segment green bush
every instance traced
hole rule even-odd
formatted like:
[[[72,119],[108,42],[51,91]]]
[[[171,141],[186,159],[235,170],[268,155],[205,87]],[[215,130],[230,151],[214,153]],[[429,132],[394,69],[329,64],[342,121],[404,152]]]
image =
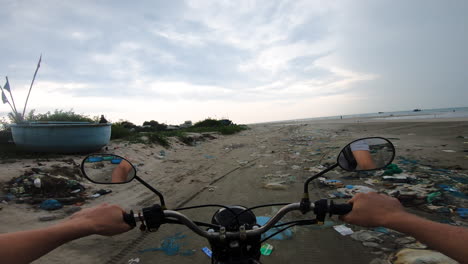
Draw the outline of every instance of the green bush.
[[[43,122],[52,121],[75,122],[98,122],[98,117],[91,118],[88,116],[80,114],[75,113],[72,109],[68,111],[60,110],[56,109],[53,113],[49,112],[47,112],[43,114],[37,113],[39,114],[35,114],[35,110],[31,110],[27,116],[25,118],[26,121],[36,121]]]
[[[193,127],[197,128],[202,127],[218,127],[223,126],[222,122],[220,120],[210,119],[212,118],[208,118],[206,119],[198,122],[193,125]]]
[[[147,134],[148,138],[148,142],[151,143],[157,143],[162,146],[165,147],[169,147],[170,145],[169,141],[168,141],[167,137],[160,133],[149,133]]]
[[[111,139],[124,139],[130,136],[133,133],[129,130],[131,129],[126,128],[122,125],[118,124],[112,124],[111,129]]]

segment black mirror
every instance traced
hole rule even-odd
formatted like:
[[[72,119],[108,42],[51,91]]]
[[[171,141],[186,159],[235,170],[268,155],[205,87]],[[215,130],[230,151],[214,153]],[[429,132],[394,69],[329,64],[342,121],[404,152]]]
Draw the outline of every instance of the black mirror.
[[[384,168],[392,162],[395,156],[395,149],[392,143],[387,139],[379,137],[370,137],[356,140],[347,145],[339,154],[337,162],[342,169],[349,171],[366,171],[382,169]]]
[[[110,154],[99,154],[87,156],[82,162],[81,167],[83,175],[93,183],[108,184],[115,184],[126,183],[131,181],[135,178],[136,174],[136,169],[129,161],[122,157],[116,155]]]

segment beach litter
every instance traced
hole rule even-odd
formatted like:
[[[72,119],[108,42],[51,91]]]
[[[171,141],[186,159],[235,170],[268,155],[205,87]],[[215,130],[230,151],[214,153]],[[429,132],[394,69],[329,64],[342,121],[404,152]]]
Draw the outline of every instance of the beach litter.
[[[453,150],[442,150],[443,152],[450,153],[454,153],[457,151]]]
[[[186,256],[190,256],[194,254],[196,250],[187,250],[181,251],[181,247],[184,244],[179,241],[187,237],[185,236],[187,235],[183,235],[180,231],[173,236],[171,236],[164,238],[161,242],[161,246],[157,248],[149,248],[142,250],[139,251],[139,253],[151,252],[156,251],[162,251],[168,256],[173,256],[177,255]]]
[[[431,250],[411,249],[402,249],[395,254],[389,259],[393,259],[392,264],[419,264],[424,263],[445,264],[457,264],[458,262],[446,256],[439,252]]]
[[[334,229],[343,236],[345,236],[350,235],[354,233],[352,229],[344,225],[336,225],[338,226],[333,226]]]
[[[265,243],[261,246],[260,251],[262,255],[267,256],[271,255],[272,252],[274,247],[271,244]]]
[[[46,210],[50,211],[53,210],[61,209],[63,206],[60,202],[54,199],[49,199],[44,201],[40,204],[40,208]]]
[[[331,187],[336,188],[342,187],[345,185],[341,182],[343,181],[331,179],[327,179],[323,177],[319,177],[318,180],[322,185]]]
[[[398,174],[403,172],[403,170],[398,167],[399,166],[395,164],[391,164],[387,166],[382,176],[391,176],[395,174]]]
[[[212,251],[207,247],[203,247],[202,250],[202,252],[210,258],[212,258]]]
[[[291,238],[293,233],[290,229],[286,229],[270,238],[270,239],[277,240],[282,240],[289,239]],[[272,235],[277,232],[278,232],[283,228],[281,227],[274,227],[276,228],[272,228],[262,235],[262,239],[264,239]],[[264,216],[257,216],[256,219],[258,225],[262,226],[266,224],[270,219],[272,217]],[[281,220],[276,224],[282,224]]]

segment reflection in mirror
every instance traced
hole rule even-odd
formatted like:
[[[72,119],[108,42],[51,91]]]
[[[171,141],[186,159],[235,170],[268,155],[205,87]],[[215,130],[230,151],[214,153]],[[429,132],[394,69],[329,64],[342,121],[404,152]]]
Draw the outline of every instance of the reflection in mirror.
[[[353,142],[347,145],[341,152],[338,158],[338,163],[340,167],[348,171],[361,171],[381,169],[387,166],[393,161],[394,155],[394,148],[391,142],[382,138],[365,138]]]
[[[105,155],[97,155],[89,156],[84,160],[82,164],[82,168],[83,172],[87,178],[96,183],[125,183],[130,181],[136,176],[136,171],[132,164],[123,158],[115,155],[103,154]]]

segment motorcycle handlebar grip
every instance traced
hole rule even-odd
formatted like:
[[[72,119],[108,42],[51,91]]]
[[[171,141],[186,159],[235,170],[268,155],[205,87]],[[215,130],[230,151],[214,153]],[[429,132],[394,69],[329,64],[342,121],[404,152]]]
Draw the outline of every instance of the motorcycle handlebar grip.
[[[136,222],[135,220],[133,211],[131,209],[130,213],[123,212],[123,218],[124,222],[128,224],[129,226],[134,227],[136,226]]]
[[[347,214],[352,211],[352,209],[353,205],[349,203],[339,204],[332,204],[334,203],[330,204],[329,211],[330,215],[343,215]]]

